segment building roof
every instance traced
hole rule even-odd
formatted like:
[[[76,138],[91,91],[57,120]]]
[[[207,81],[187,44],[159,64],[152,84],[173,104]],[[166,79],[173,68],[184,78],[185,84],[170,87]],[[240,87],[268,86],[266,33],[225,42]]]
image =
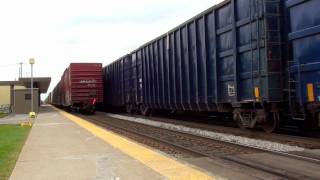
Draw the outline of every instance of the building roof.
[[[42,93],[46,93],[48,90],[51,80],[51,78],[49,77],[34,77],[33,80],[34,84],[34,88],[39,88],[39,92]],[[27,88],[30,88],[31,87],[30,83],[31,85],[31,78],[19,78],[19,82]]]
[[[18,81],[0,81],[0,86],[5,86],[16,85],[20,85],[20,82]]]

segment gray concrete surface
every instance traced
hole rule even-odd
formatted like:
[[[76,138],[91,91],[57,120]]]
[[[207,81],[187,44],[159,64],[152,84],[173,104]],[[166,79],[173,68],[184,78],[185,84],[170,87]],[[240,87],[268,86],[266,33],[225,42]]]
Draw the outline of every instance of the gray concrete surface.
[[[164,179],[161,175],[132,158],[127,156],[111,146],[102,141],[56,112],[50,107],[42,107],[39,115],[32,129],[11,176],[10,180],[25,180],[70,179],[93,179],[97,180],[114,179]]]
[[[320,168],[319,163],[317,163],[310,161],[306,159],[297,159],[289,157],[271,154],[269,153],[255,153],[257,154],[253,154],[237,155],[242,159],[249,161],[254,162],[264,166],[272,167],[274,169],[286,171],[287,173],[292,175],[297,174],[301,175],[306,177],[303,179],[320,179]]]
[[[28,115],[24,114],[19,114],[13,115],[15,114],[11,114],[5,117],[1,118],[0,119],[0,124],[20,124],[20,123],[28,120]]]

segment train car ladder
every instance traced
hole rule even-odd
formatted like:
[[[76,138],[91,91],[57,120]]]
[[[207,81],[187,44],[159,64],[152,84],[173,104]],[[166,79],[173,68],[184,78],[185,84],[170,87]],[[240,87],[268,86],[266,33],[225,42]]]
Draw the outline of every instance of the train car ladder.
[[[294,120],[305,120],[306,118],[305,110],[303,106],[302,92],[301,81],[301,67],[299,63],[300,62],[292,61],[288,61],[287,74],[288,72],[288,90],[287,88],[288,94],[288,98],[290,109],[290,114]],[[299,107],[296,107],[297,104],[296,99],[297,101],[297,88],[299,93],[298,96],[299,97],[298,102]],[[296,79],[294,78],[291,71],[294,71],[297,75]]]
[[[279,66],[282,66],[282,51],[278,51],[280,53],[275,55],[271,53],[274,48],[280,48],[283,46],[282,41],[282,36],[281,23],[280,18],[282,17],[281,10],[281,4],[279,0],[265,0],[265,27],[266,29],[265,34],[265,38],[266,44],[265,53],[268,59],[267,62],[270,63],[275,63]],[[273,8],[277,10],[273,12],[267,12],[267,6],[273,7],[275,7]],[[275,18],[277,19],[276,23],[273,19],[272,22],[277,26],[272,26],[269,24],[271,20],[267,18]],[[280,87],[276,87],[271,89],[274,90],[281,91]],[[268,70],[268,77],[270,72],[271,73],[272,73],[270,69],[267,66]],[[269,92],[268,94],[268,98],[270,96]],[[278,68],[282,70],[282,67]],[[269,77],[268,80],[268,85],[269,83]],[[282,73],[280,72],[282,71],[278,72],[276,73]],[[271,90],[270,86],[268,88]]]

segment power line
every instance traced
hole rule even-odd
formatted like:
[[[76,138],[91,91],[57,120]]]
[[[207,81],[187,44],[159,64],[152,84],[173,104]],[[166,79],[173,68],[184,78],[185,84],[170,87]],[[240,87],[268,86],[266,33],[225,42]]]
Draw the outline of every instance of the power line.
[[[18,64],[3,64],[5,65],[0,65],[0,68],[3,68],[12,66],[16,66]]]

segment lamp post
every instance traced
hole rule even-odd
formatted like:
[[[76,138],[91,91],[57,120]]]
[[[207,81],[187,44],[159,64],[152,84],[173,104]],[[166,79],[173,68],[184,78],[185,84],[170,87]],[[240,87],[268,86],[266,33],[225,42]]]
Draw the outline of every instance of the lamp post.
[[[29,59],[29,63],[31,66],[31,112],[34,112],[33,101],[33,65],[35,64],[35,60],[32,58]]]

